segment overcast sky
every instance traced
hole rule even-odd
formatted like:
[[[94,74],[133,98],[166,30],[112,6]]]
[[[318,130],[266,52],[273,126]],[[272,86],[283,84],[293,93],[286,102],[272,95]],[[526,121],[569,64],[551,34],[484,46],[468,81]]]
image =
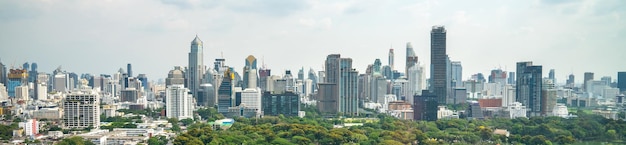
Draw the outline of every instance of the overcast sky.
[[[240,72],[248,55],[254,55],[276,74],[282,74],[287,68],[295,72],[302,67],[320,71],[327,55],[337,53],[353,59],[354,65],[360,73],[378,57],[384,65],[388,63],[387,56],[388,49],[394,47],[396,56],[396,69],[404,71],[405,44],[411,41],[421,62],[428,68],[430,61],[430,30],[433,25],[444,25],[447,30],[447,52],[453,61],[462,61],[464,78],[479,72],[486,74],[495,67],[514,72],[517,61],[531,61],[544,67],[544,77],[550,68],[556,69],[557,81],[564,82],[567,74],[574,73],[579,84],[585,71],[595,72],[595,77],[612,76],[614,80],[618,71],[626,71],[626,2],[618,0],[497,0],[459,1],[455,0],[399,1],[359,0],[344,1],[330,0],[237,0],[99,0],[95,1],[75,0],[1,0],[0,5],[0,60],[5,64],[19,66],[25,62],[38,62],[39,71],[51,72],[61,64],[65,70],[79,73],[110,74],[132,62],[134,74],[145,73],[151,79],[164,78],[174,66],[186,66],[191,42],[196,34],[204,41],[205,64],[212,67],[215,58],[223,56],[228,64]]]

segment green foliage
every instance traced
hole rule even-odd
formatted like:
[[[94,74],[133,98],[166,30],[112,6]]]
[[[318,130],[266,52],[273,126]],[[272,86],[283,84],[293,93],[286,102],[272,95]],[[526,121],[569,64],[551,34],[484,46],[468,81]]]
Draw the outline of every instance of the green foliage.
[[[181,124],[182,122],[184,126],[187,126],[193,123],[195,121],[193,119],[187,118],[188,119],[184,119],[180,120]]]
[[[626,135],[626,122],[619,120],[608,120],[596,115],[583,114],[576,118],[568,119],[556,117],[540,117],[509,119],[500,118],[481,120],[449,119],[434,121],[420,121],[400,120],[390,116],[382,114],[376,115],[378,121],[364,123],[364,125],[341,128],[333,128],[333,125],[339,125],[345,122],[351,122],[355,120],[345,119],[323,119],[316,110],[314,106],[303,105],[303,109],[308,114],[303,118],[279,116],[265,116],[261,118],[235,118],[235,124],[228,130],[214,129],[206,123],[195,123],[188,126],[188,131],[180,135],[174,139],[174,144],[194,144],[199,142],[203,144],[453,144],[543,144],[547,145],[554,144],[569,144],[581,141],[603,141],[620,142]],[[510,136],[492,134],[495,129],[504,129],[510,131]],[[205,116],[212,119],[216,119],[217,115],[211,115],[211,109],[204,109]],[[171,123],[178,124],[178,119],[170,119]]]
[[[66,138],[57,143],[56,145],[95,145],[95,144],[87,140],[85,140],[81,137],[77,136],[73,136],[75,137]]]
[[[168,143],[168,139],[164,136],[155,136],[148,139],[148,145],[166,145]]]
[[[224,119],[224,116],[222,114],[218,113],[216,108],[210,107],[208,108],[200,108],[195,111],[195,114],[197,114],[204,120],[208,120],[209,122],[221,119]]]

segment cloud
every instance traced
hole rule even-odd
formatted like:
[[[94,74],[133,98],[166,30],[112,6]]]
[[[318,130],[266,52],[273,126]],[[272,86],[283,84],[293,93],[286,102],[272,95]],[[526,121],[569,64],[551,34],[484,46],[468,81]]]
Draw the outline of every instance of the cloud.
[[[327,18],[316,19],[310,18],[300,18],[299,21],[300,24],[308,27],[315,28],[319,28],[330,29],[332,26],[332,20],[333,19],[325,17]]]

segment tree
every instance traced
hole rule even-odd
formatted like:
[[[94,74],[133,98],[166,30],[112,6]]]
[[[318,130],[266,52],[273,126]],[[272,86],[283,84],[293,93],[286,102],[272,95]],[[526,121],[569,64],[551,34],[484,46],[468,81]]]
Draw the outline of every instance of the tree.
[[[187,118],[188,119],[184,119],[180,120],[181,124],[182,122],[184,126],[187,126],[193,123],[194,122],[193,119]]]

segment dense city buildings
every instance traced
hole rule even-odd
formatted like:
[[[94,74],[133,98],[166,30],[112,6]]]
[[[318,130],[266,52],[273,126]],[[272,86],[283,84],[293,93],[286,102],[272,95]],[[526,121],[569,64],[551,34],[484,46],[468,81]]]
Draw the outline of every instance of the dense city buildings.
[[[446,51],[446,36],[447,30],[442,26],[433,26],[430,34],[431,38],[431,62],[431,71],[430,75],[431,85],[430,89],[438,98],[438,102],[442,104],[450,103],[447,101],[448,96],[448,90],[449,86],[447,61],[449,61]]]
[[[320,99],[318,104],[322,104],[318,108],[321,112],[326,114],[341,113],[348,115],[358,115],[358,93],[357,89],[358,73],[352,66],[352,59],[348,58],[341,58],[339,54],[332,54],[327,57],[325,64],[325,71],[326,75],[324,83],[320,83],[319,87],[318,99]],[[331,109],[338,108],[335,110]]]
[[[588,81],[590,81],[594,80],[594,73],[592,72],[585,72],[584,74],[583,85],[582,87],[585,92],[586,92],[590,91],[586,89],[588,85]]]

